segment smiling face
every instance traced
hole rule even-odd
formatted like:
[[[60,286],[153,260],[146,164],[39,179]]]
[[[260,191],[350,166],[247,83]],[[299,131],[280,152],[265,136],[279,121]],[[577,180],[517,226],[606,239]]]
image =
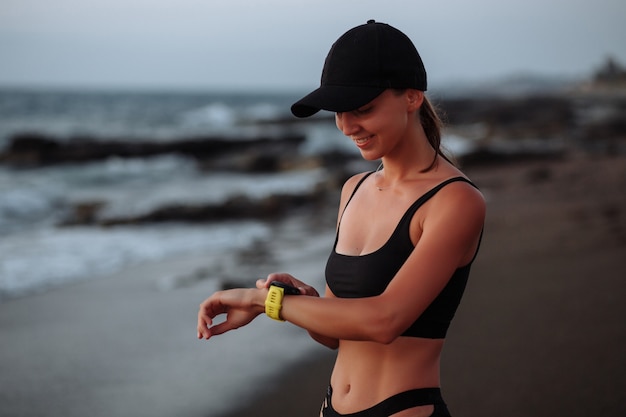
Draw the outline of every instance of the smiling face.
[[[386,90],[369,103],[355,110],[348,112],[336,113],[336,125],[344,134],[352,139],[361,152],[364,159],[369,160],[376,160],[392,152],[411,134],[413,125],[418,122],[415,113],[419,108],[423,99],[423,92],[415,90],[408,90],[400,92],[392,90]]]

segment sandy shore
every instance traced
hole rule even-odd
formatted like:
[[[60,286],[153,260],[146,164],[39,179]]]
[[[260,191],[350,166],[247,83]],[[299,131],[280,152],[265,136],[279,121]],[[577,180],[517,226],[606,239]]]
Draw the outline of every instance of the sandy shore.
[[[488,198],[489,210],[483,246],[446,345],[442,373],[444,395],[454,416],[626,416],[623,394],[626,384],[626,326],[622,323],[626,310],[623,303],[626,247],[626,157],[571,155],[563,160],[471,169],[468,173]],[[212,280],[187,283],[173,290],[164,290],[162,278],[206,266],[207,258],[192,256],[134,267],[106,279],[93,280],[43,294],[0,303],[0,416],[212,416],[206,395],[207,345],[193,340],[197,304],[216,287]],[[223,416],[316,416],[332,364],[333,353],[320,348],[308,357],[281,369],[261,387],[241,398],[241,408]],[[307,267],[310,274],[321,274],[326,250],[315,250],[307,262],[292,259],[291,252],[277,260],[276,267],[290,270]],[[307,247],[289,240],[283,247]]]

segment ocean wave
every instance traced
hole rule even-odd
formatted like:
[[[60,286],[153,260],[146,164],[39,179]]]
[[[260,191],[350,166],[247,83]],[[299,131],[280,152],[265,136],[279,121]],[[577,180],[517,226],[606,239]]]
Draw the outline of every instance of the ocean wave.
[[[87,227],[65,228],[42,228],[6,237],[0,240],[0,299],[34,293],[78,281],[97,278],[137,263],[160,259],[177,254],[203,251],[216,253],[245,247],[257,240],[266,238],[270,232],[267,226],[256,222],[240,222],[206,226],[173,224],[156,227],[142,227],[136,226],[101,229]]]
[[[151,158],[135,158],[131,159],[111,158],[93,163],[46,167],[33,170],[17,170],[0,167],[0,235],[52,224],[59,221],[74,203],[84,201],[119,201],[121,196],[133,196],[133,190],[141,189],[146,190],[156,185],[166,183],[177,177],[179,186],[198,173],[193,160],[173,155],[168,155]]]

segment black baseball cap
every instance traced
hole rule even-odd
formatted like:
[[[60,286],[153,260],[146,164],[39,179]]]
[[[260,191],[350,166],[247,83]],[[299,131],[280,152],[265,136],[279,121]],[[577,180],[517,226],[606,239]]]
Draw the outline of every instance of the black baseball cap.
[[[345,112],[354,110],[368,103],[389,88],[401,89],[410,88],[426,91],[427,85],[426,71],[420,56],[410,39],[402,32],[387,24],[370,20],[365,24],[351,29],[341,36],[332,46],[326,58],[322,73],[320,87],[291,106],[291,110],[294,115],[301,118],[308,117],[322,110],[337,112]]]

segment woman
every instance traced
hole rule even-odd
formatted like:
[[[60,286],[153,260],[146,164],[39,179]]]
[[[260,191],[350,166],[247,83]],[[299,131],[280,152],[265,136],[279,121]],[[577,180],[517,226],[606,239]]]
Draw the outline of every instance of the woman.
[[[478,250],[485,216],[485,204],[482,195],[440,151],[440,121],[425,96],[426,74],[419,54],[407,36],[389,25],[370,21],[347,32],[338,39],[326,58],[320,87],[293,105],[292,112],[299,117],[307,117],[322,109],[336,112],[336,126],[354,142],[366,160],[382,160],[381,167],[373,173],[358,174],[348,180],[343,187],[338,218],[336,241],[326,268],[326,288],[324,297],[319,297],[315,289],[287,274],[271,274],[253,289],[236,289],[215,293],[201,304],[198,321],[198,338],[205,339],[245,325],[264,312],[273,318],[288,321],[307,330],[316,341],[339,351],[320,416],[397,417],[450,416],[440,393],[440,358],[447,330],[462,296],[472,263]],[[212,321],[218,314],[226,314],[226,322],[212,326]],[[279,281],[297,289],[292,291],[277,287]]]

